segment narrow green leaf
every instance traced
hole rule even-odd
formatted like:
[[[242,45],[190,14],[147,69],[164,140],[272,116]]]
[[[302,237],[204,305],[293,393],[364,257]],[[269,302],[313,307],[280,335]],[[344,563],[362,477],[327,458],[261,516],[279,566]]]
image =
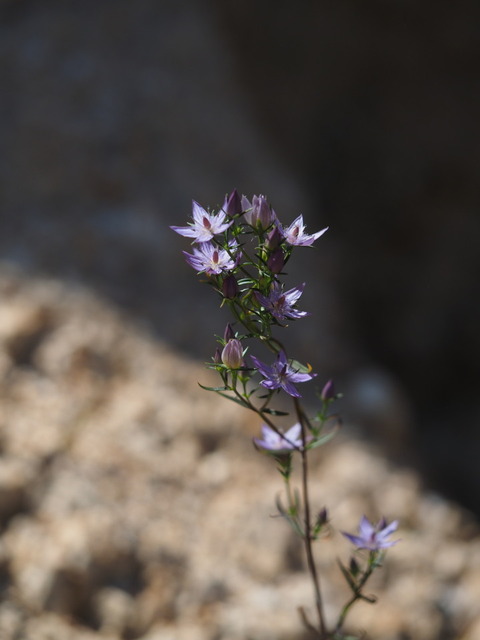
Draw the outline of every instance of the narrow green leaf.
[[[334,429],[334,430],[315,439],[311,443],[307,445],[307,449],[313,449],[321,446],[325,444],[331,440],[337,435],[338,429]]]
[[[363,600],[372,604],[374,604],[376,603],[378,599],[377,597],[373,595],[371,596],[367,596],[360,593],[359,596],[359,598]]]
[[[212,391],[216,392],[229,390],[229,387],[224,386],[218,387],[211,387],[205,386],[200,383],[197,384],[203,389],[208,391]]]
[[[279,411],[281,410],[276,410],[268,408],[264,408],[263,410],[262,408],[262,413],[265,413],[276,416],[285,416],[289,415],[289,412]]]
[[[250,408],[250,406],[246,401],[241,399],[237,397],[227,395],[227,394],[220,391],[217,391],[218,394],[238,404],[243,407],[248,408]]]
[[[356,594],[357,592],[357,586],[353,579],[348,570],[343,564],[340,560],[337,560],[339,566],[345,579],[349,585],[352,591]]]

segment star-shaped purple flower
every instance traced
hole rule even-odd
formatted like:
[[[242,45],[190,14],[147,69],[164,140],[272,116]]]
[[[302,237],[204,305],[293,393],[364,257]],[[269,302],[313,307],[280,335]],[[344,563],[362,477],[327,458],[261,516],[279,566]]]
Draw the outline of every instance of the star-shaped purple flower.
[[[371,551],[378,551],[381,549],[391,547],[400,540],[390,541],[386,539],[398,528],[398,521],[393,521],[388,526],[384,517],[375,526],[364,516],[362,516],[359,526],[359,535],[354,535],[344,532],[341,533],[346,537],[359,549],[367,549]]]
[[[315,240],[325,233],[329,229],[327,227],[311,235],[305,233],[305,227],[302,215],[299,215],[290,226],[282,230],[283,236],[288,244],[295,246],[311,246]]]
[[[261,385],[270,390],[282,388],[287,393],[293,397],[301,397],[301,395],[297,390],[293,383],[305,382],[314,378],[318,374],[301,373],[292,368],[288,362],[285,354],[282,350],[278,355],[276,361],[270,366],[258,360],[255,356],[251,356],[254,365],[265,379],[260,382]]]
[[[277,432],[266,424],[262,425],[262,438],[254,438],[254,441],[257,446],[268,451],[276,453],[287,453],[303,446],[301,435],[301,427],[300,423],[297,423],[291,427],[282,435]]]
[[[286,320],[287,318],[296,319],[310,315],[305,311],[300,311],[294,308],[294,306],[302,294],[306,283],[284,292],[280,284],[275,281],[267,298],[260,293],[256,293],[256,297],[262,306],[274,316],[278,321]]]
[[[193,218],[193,223],[189,223],[189,226],[185,227],[171,226],[171,229],[183,236],[193,238],[195,243],[202,243],[207,242],[212,239],[215,235],[219,234],[229,228],[234,221],[226,222],[227,217],[224,211],[219,211],[218,214],[210,214],[194,200],[193,202],[192,212]]]
[[[193,248],[193,255],[183,251],[185,257],[188,264],[194,268],[198,272],[204,272],[208,275],[217,275],[224,271],[230,271],[235,268],[236,262],[226,250],[220,248],[209,242],[200,243],[198,248]],[[235,249],[236,245],[230,243],[232,249]]]

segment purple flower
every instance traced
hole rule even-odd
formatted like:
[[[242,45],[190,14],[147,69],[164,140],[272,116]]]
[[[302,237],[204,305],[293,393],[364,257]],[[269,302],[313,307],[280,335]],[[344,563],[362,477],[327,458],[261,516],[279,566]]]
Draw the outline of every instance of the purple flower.
[[[282,435],[278,433],[273,429],[267,425],[262,425],[262,438],[253,438],[256,445],[263,449],[277,453],[287,453],[297,448],[301,448],[303,444],[301,436],[301,427],[300,423],[296,423]]]
[[[289,227],[283,230],[283,236],[288,244],[296,246],[311,246],[313,242],[327,231],[328,227],[327,227],[316,233],[309,235],[304,232],[305,226],[303,222],[303,216],[299,215]]]
[[[270,390],[282,388],[285,392],[294,397],[301,397],[293,383],[305,382],[314,378],[318,374],[301,373],[293,369],[287,360],[285,352],[281,351],[278,355],[276,360],[272,366],[267,365],[253,356],[250,356],[255,366],[265,379],[261,381],[261,385]]]
[[[193,238],[195,243],[204,243],[209,241],[216,235],[221,233],[230,227],[233,222],[225,222],[227,216],[222,210],[216,215],[209,213],[195,201],[193,201],[193,223],[189,223],[189,226],[185,227],[171,226],[170,228],[181,235]]]
[[[226,250],[219,248],[213,244],[208,242],[200,243],[198,249],[193,247],[193,255],[183,251],[185,257],[188,264],[194,268],[198,272],[204,272],[209,275],[219,274],[224,271],[229,271],[235,268],[236,264],[235,261]],[[231,243],[231,249],[236,248]]]
[[[223,363],[227,368],[232,369],[238,369],[244,365],[242,345],[238,339],[232,338],[234,339],[229,339],[222,351],[221,355],[221,359]]]
[[[386,539],[398,528],[398,521],[394,521],[388,525],[383,517],[375,526],[363,515],[359,525],[359,535],[354,535],[344,532],[341,533],[346,537],[359,549],[367,549],[371,551],[378,551],[381,549],[391,547],[400,540],[390,541]]]
[[[279,321],[289,318],[294,319],[304,317],[310,313],[296,310],[294,306],[302,294],[306,283],[284,292],[280,284],[274,281],[270,294],[266,297],[259,293],[256,294],[256,297],[262,306],[275,317]]]
[[[244,216],[245,221],[251,226],[255,228],[266,229],[276,220],[276,215],[269,205],[264,195],[255,196],[254,194],[251,204],[245,196],[242,197],[242,209],[245,211]]]

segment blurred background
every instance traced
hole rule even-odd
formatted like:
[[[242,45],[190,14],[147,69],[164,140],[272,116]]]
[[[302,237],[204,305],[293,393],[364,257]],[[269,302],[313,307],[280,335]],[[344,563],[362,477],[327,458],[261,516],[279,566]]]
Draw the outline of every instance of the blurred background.
[[[410,439],[404,455],[420,466],[434,485],[480,513],[478,471],[480,408],[478,397],[480,346],[480,228],[478,177],[480,162],[478,53],[479,3],[349,2],[264,3],[221,1],[86,0],[82,2],[4,0],[1,4],[0,74],[2,90],[0,133],[2,139],[0,241],[2,259],[32,273],[47,273],[89,285],[151,325],[160,338],[203,361],[209,359],[213,332],[221,333],[215,298],[195,282],[179,251],[188,247],[168,229],[168,224],[183,224],[190,215],[192,197],[205,206],[217,206],[234,187],[244,194],[265,193],[285,223],[302,213],[311,232],[329,224],[330,230],[313,251],[304,251],[291,283],[308,282],[302,305],[315,315],[303,324],[297,344],[323,375],[336,378],[358,423],[363,415],[366,430],[399,453],[398,430]],[[390,425],[376,424],[370,412],[384,403]]]
[[[200,285],[180,254],[189,244],[167,228],[187,223],[193,198],[205,206],[217,207],[234,187],[247,195],[265,193],[281,220],[287,224],[302,212],[309,232],[331,226],[313,250],[298,250],[289,283],[308,282],[301,306],[313,315],[292,329],[291,343],[325,380],[332,376],[345,395],[342,410],[361,438],[378,445],[391,460],[419,470],[427,486],[480,515],[480,404],[478,400],[480,348],[480,256],[479,173],[480,159],[479,4],[473,0],[454,3],[404,0],[269,2],[222,0],[2,0],[0,7],[0,141],[0,245],[2,269],[29,278],[54,277],[70,288],[83,287],[96,293],[184,356],[203,363],[215,349],[213,333],[222,334],[224,326],[214,294]],[[27,364],[31,350],[16,355]]]

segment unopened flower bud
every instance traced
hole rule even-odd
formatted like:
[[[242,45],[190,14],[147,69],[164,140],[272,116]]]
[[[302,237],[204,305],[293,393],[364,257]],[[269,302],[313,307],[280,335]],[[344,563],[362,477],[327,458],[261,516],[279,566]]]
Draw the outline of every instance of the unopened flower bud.
[[[241,199],[241,203],[242,213],[243,213],[247,214],[252,207],[251,203],[245,195],[242,195]],[[245,214],[245,218],[248,223],[247,217]]]
[[[235,334],[231,325],[229,322],[226,326],[224,333],[224,340],[226,343],[230,340],[234,338],[235,338]]]
[[[278,226],[274,226],[274,227],[268,234],[266,238],[265,245],[268,249],[273,250],[277,248],[283,240],[283,236],[279,230]]]
[[[241,199],[236,189],[234,189],[229,196],[226,196],[225,200],[224,209],[225,213],[230,216],[234,216],[242,213],[242,204]]]
[[[335,395],[334,384],[332,380],[329,380],[324,386],[321,393],[321,398],[323,402],[326,402],[335,398]]]
[[[223,364],[230,369],[238,369],[244,365],[242,343],[237,339],[230,339],[225,346],[222,352],[221,357]]]
[[[257,196],[253,196],[251,205],[245,196],[242,197],[242,207],[245,212],[244,216],[245,220],[250,226],[264,230],[268,228],[274,221],[276,217],[275,214],[270,207],[264,195]]]
[[[272,211],[265,197],[261,195],[259,196],[254,196],[252,204],[253,206],[253,216],[256,216],[256,226],[262,229],[266,229],[270,226],[274,219]]]
[[[213,359],[214,364],[221,364],[222,362],[221,356],[221,352],[219,347],[217,347],[214,354]]]
[[[323,507],[320,511],[317,516],[316,525],[316,527],[320,529],[322,527],[326,524],[328,523],[328,512],[326,507]]]
[[[235,277],[230,273],[223,281],[222,286],[222,293],[225,298],[231,299],[235,298],[238,294],[239,290],[237,281]]]
[[[281,272],[285,264],[283,250],[279,247],[273,251],[267,260],[267,266],[272,273],[277,274]]]
[[[359,574],[360,570],[358,563],[354,557],[351,557],[349,569],[352,576],[355,577]]]

